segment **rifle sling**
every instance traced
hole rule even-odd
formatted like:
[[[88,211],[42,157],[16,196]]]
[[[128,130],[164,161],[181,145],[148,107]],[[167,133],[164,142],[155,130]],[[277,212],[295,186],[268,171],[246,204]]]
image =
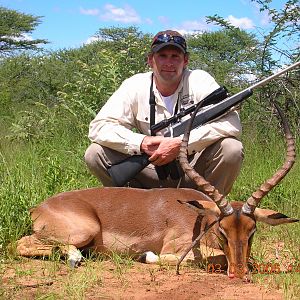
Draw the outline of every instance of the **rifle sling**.
[[[155,123],[155,105],[156,105],[155,101],[155,97],[153,89],[153,72],[151,77],[150,94],[149,100],[150,110],[150,122],[151,136],[154,136],[155,134],[152,129],[152,125],[156,124]]]

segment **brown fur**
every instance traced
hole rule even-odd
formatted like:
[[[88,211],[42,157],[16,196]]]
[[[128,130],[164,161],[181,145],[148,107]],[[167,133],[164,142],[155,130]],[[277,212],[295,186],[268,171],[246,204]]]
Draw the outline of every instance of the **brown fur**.
[[[108,253],[112,251],[138,256],[148,251],[158,254],[161,260],[171,263],[176,263],[184,251],[207,226],[218,218],[220,213],[213,201],[202,193],[191,189],[176,189],[170,188],[149,190],[129,188],[92,188],[61,193],[46,200],[31,210],[31,217],[33,221],[33,235],[21,238],[17,244],[17,250],[20,255],[31,256],[50,255],[53,247],[59,245],[65,254],[78,249],[90,249],[97,252]],[[220,222],[216,224],[186,258],[187,260],[226,264],[225,254],[230,267],[229,273],[236,273],[234,266],[239,264],[246,268],[251,245],[249,241],[250,235],[255,227],[255,217],[244,215],[240,213],[242,202],[231,203],[236,213],[226,217],[221,217]],[[195,210],[183,203],[191,201],[197,204]],[[225,235],[220,234],[219,225]],[[267,211],[271,215],[277,212]]]

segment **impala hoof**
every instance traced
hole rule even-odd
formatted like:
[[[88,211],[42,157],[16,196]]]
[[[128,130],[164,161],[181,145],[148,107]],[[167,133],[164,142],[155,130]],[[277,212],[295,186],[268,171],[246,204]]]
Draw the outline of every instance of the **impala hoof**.
[[[72,249],[68,252],[68,265],[72,268],[78,267],[79,266],[82,259],[82,255],[80,251],[77,248],[76,250]]]
[[[75,268],[79,266],[80,265],[80,261],[77,261],[72,259],[68,259],[68,266],[71,268]]]
[[[144,252],[138,259],[139,262],[150,264],[154,264],[158,262],[159,261],[159,257],[152,252],[150,251],[146,251],[148,252]]]

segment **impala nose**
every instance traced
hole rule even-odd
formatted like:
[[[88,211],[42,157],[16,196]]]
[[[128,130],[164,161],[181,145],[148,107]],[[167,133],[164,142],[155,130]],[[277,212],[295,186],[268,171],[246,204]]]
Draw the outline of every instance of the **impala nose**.
[[[246,277],[247,279],[248,269],[248,268],[242,264],[234,265],[236,264],[231,264],[228,268],[228,269],[227,273],[229,278],[231,279],[235,278],[239,278],[244,279]]]

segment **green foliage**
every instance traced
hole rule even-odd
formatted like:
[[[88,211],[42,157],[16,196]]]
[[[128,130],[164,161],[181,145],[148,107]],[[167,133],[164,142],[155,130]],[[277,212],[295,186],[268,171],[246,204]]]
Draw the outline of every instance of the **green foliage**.
[[[54,107],[60,101],[56,93],[62,88],[65,81],[71,81],[74,71],[74,64],[70,60],[65,59],[58,53],[48,55],[32,57],[24,54],[17,57],[9,58],[0,62],[0,116],[7,119],[7,125],[14,123],[17,128],[13,128],[13,132],[29,128],[32,130],[39,130],[39,128],[32,128],[31,124],[37,124],[38,120],[49,119],[49,116],[45,115],[47,109],[41,106],[47,105],[47,108]],[[25,137],[30,136],[32,132],[24,133]],[[6,135],[10,132],[6,128]],[[54,112],[48,111],[52,116]],[[26,123],[29,118],[29,124]]]
[[[279,56],[281,61],[288,63],[292,60],[299,58],[299,46],[300,38],[299,33],[300,27],[299,23],[300,15],[300,6],[298,0],[288,0],[281,9],[275,9],[271,7],[272,2],[268,0],[251,0],[258,4],[261,11],[264,11],[268,13],[272,26],[270,30],[262,34],[262,43],[264,51],[262,57],[262,70],[269,71],[277,63],[274,60],[271,65],[266,62],[267,53],[270,52]]]
[[[122,30],[117,29],[105,30],[100,30],[99,36],[100,40],[77,50],[60,51],[41,56],[33,56],[23,55],[5,60],[0,69],[0,76],[3,80],[0,84],[3,88],[2,95],[3,114],[11,118],[11,125],[6,136],[16,139],[37,140],[50,138],[59,128],[71,126],[79,131],[82,135],[86,135],[89,123],[96,113],[118,87],[124,79],[136,73],[145,71],[147,67],[145,63],[146,52],[147,38],[134,28],[130,28],[121,36]],[[18,107],[13,103],[23,103],[22,107]]]
[[[277,118],[272,115],[269,119],[269,127],[264,126],[263,121],[258,121],[257,124],[243,122],[243,130],[242,141],[244,146],[245,158],[241,173],[230,195],[230,199],[237,199],[246,200],[262,183],[273,175],[283,164],[286,152],[284,140],[282,136],[282,130],[279,126]],[[297,201],[299,197],[299,192],[297,188],[300,184],[300,177],[297,175],[300,171],[300,164],[296,158],[296,162],[292,169],[285,179],[272,190],[263,200],[260,206],[262,207],[285,211],[289,215],[298,217],[300,212],[300,207]],[[299,157],[299,140],[296,138],[296,153]]]
[[[143,72],[147,68],[146,63],[146,55],[149,50],[151,38],[148,34],[144,34],[135,27],[132,26],[127,28],[115,28],[117,27],[99,29],[95,36],[100,39],[103,48],[111,52],[111,54],[117,54],[119,51],[122,55],[122,60],[119,61],[120,67],[122,71],[122,78],[126,78],[131,76],[139,72]]]
[[[299,47],[300,38],[299,33],[299,28],[300,10],[299,1],[295,0],[288,0],[281,9],[276,9],[272,8],[272,2],[267,0],[252,0],[259,4],[261,11],[265,11],[269,14],[271,22],[270,23],[271,27],[269,31],[262,34],[260,32],[261,39],[260,43],[263,50],[261,57],[261,64],[260,68],[263,76],[269,75],[273,71],[285,64],[290,64],[298,60],[300,56]],[[292,125],[297,137],[300,133],[300,109],[299,105],[300,101],[299,87],[299,71],[295,70],[275,80],[274,80],[260,91],[258,99],[260,106],[260,110],[256,113],[255,120],[259,116],[263,115],[263,111],[261,108],[265,106],[266,101],[277,101],[281,103],[285,113]],[[272,55],[273,60],[269,59]]]
[[[191,61],[190,65],[192,69],[198,68],[206,70],[214,76],[217,80],[217,81],[230,87],[240,87],[242,83],[247,75],[256,75],[257,71],[257,59],[260,54],[260,52],[257,39],[251,34],[237,28],[227,28],[214,32],[205,32],[205,33],[188,36],[187,40],[191,54]]]
[[[96,33],[97,41],[77,49],[52,52],[44,52],[39,55],[24,54],[0,60],[0,252],[4,252],[5,246],[30,231],[29,208],[49,196],[59,192],[100,185],[87,170],[83,161],[83,155],[89,143],[87,136],[89,122],[124,79],[137,73],[147,71],[146,56],[151,41],[150,36],[141,32],[135,26],[127,28],[102,28]],[[299,47],[285,51],[274,42],[279,38],[299,42],[299,4],[294,0],[289,0],[281,11],[270,8],[271,0],[256,1],[263,10],[269,11],[274,27],[260,39],[261,34],[254,35],[234,27],[219,16],[208,17],[208,20],[221,26],[221,30],[187,36],[190,54],[190,68],[202,68],[214,75],[219,83],[227,86],[232,93],[239,91],[249,85],[252,78],[263,78],[280,65],[281,61],[274,60],[274,51],[283,55],[288,63],[295,61],[299,58]],[[299,71],[293,71],[270,83],[266,87],[256,90],[255,95],[243,104],[241,110],[241,117],[244,128],[243,141],[245,148],[245,160],[242,172],[229,197],[235,200],[244,200],[281,165],[284,158],[284,146],[272,106],[269,102],[275,100],[279,102],[290,122],[299,148],[300,113],[299,100]],[[262,206],[275,209],[294,217],[299,217],[299,179],[300,165],[298,161],[283,182],[274,189],[262,202]],[[13,27],[10,36],[19,37],[27,30],[31,32],[39,23],[39,17],[26,16],[0,8],[0,46],[3,35],[7,35],[8,28],[1,16],[4,12],[17,20],[18,16],[29,26]],[[295,245],[299,244],[299,226],[290,230]],[[33,49],[36,45],[28,45],[22,49]],[[22,43],[18,43],[12,47],[20,47]],[[9,48],[5,53],[18,48]],[[264,232],[272,232],[268,228]],[[276,236],[284,236],[279,232]]]
[[[299,58],[299,21],[300,15],[299,2],[294,0],[287,1],[281,10],[277,10],[270,7],[272,1],[264,0],[252,1],[259,4],[262,11],[267,11],[271,18],[271,29],[265,34],[260,33],[255,36],[239,29],[231,25],[223,18],[217,15],[207,17],[208,21],[221,26],[222,30],[212,34],[202,35],[203,40],[196,38],[196,42],[192,40],[192,45],[196,43],[197,52],[204,57],[200,60],[205,63],[203,68],[207,68],[219,81],[229,87],[231,92],[236,92],[247,86],[251,85],[251,79],[259,80],[265,78],[284,66],[284,64],[291,64]],[[272,111],[272,106],[270,103],[276,100],[280,103],[294,130],[299,133],[300,124],[299,91],[298,87],[299,77],[299,71],[295,70],[271,82],[266,86],[257,90],[251,100],[243,104],[242,114],[245,122],[251,122],[255,124],[259,121],[263,121],[262,126],[263,130],[269,126],[269,121],[266,112]],[[211,61],[212,68],[209,65],[209,61]],[[291,45],[287,50],[286,45]],[[220,39],[220,34],[224,35]],[[211,60],[206,60],[212,56]]]
[[[296,138],[299,138],[300,130],[300,109],[299,104],[300,94],[297,88],[297,82],[299,81],[297,71],[295,72],[291,72],[283,77],[278,78],[270,82],[267,86],[257,89],[251,99],[243,103],[242,106],[241,114],[244,124],[252,124],[252,126],[256,126],[259,131],[265,131],[269,129],[271,124],[270,117],[274,120],[274,109],[272,103],[274,101],[278,102],[283,110],[285,115],[289,122]],[[255,125],[260,123],[260,126]]]
[[[111,95],[120,85],[123,80],[137,73],[145,71],[147,67],[145,63],[146,52],[149,41],[147,36],[145,36],[134,27],[130,27],[126,29],[113,28],[109,29],[100,29],[96,35],[99,41],[87,46],[85,50],[92,48],[94,51],[92,61],[85,62],[81,60],[77,60],[78,70],[74,76],[74,81],[66,83],[62,89],[58,94],[62,100],[61,105],[66,111],[76,118],[78,126],[86,129],[86,126]]]
[[[12,10],[5,8],[0,6],[0,56],[4,56],[13,53],[18,50],[34,50],[38,49],[38,45],[47,43],[47,41],[43,39],[39,39],[33,40],[26,39],[26,35],[31,33],[40,23],[40,17],[37,17]]]
[[[36,102],[34,109],[31,110],[19,111],[16,116],[17,121],[12,123],[10,129],[10,134],[6,135],[7,138],[15,139],[20,140],[30,140],[34,139],[38,140],[44,138],[49,138],[49,135],[45,136],[45,132],[52,133],[54,128],[58,125],[59,121],[56,117],[57,115],[55,108],[50,108],[40,102]]]
[[[88,140],[84,138],[80,135],[70,131],[66,131],[63,133],[58,133],[50,139],[33,143],[29,142],[23,143],[1,139],[0,144],[0,210],[1,214],[0,223],[0,248],[4,245],[18,237],[27,233],[31,230],[28,209],[52,195],[59,192],[86,187],[98,184],[96,180],[88,171],[83,160],[83,154],[88,145]]]
[[[63,108],[73,116],[78,118],[79,124],[81,127],[88,123],[95,115],[96,113],[103,105],[114,91],[118,88],[121,83],[123,78],[121,61],[122,62],[128,54],[125,52],[118,52],[113,56],[111,52],[104,49],[99,51],[92,65],[78,61],[77,63],[80,67],[80,71],[76,72],[74,82],[67,83],[58,94],[62,100],[61,107]]]

